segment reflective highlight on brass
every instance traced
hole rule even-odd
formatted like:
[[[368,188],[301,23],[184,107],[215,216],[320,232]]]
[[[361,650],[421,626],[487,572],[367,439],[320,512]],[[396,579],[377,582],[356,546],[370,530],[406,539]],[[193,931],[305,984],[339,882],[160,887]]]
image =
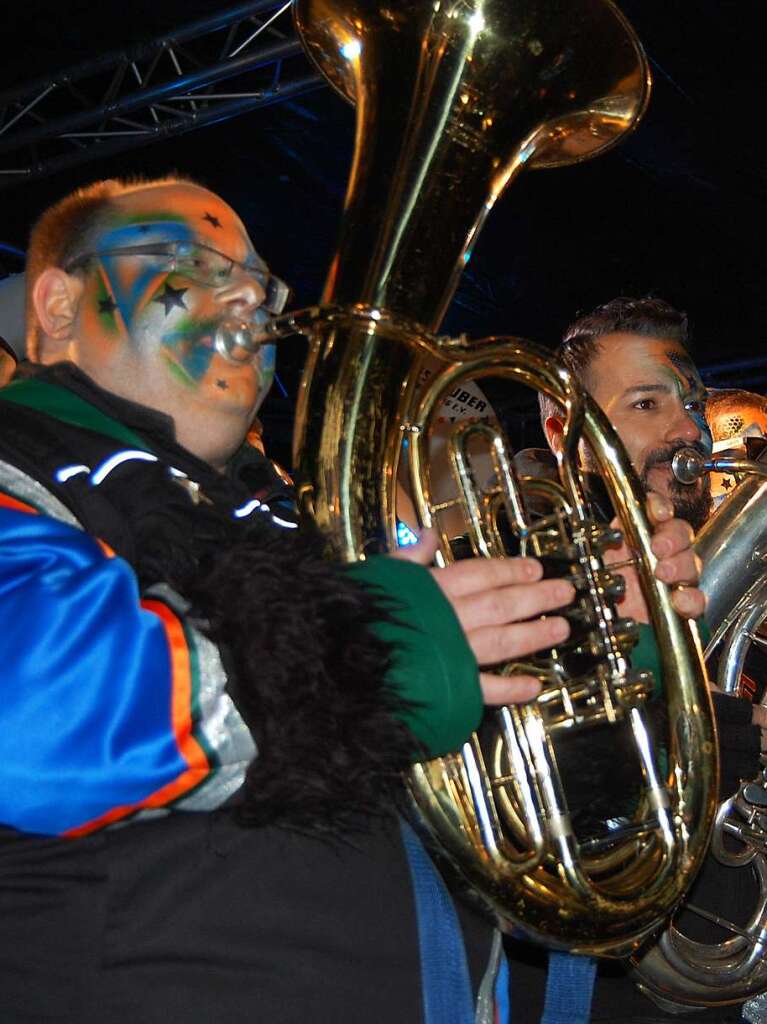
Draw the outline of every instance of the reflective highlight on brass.
[[[416,767],[409,785],[423,820],[464,875],[507,927],[516,925],[554,945],[595,952],[626,950],[660,920],[679,898],[701,858],[712,813],[717,771],[709,701],[693,633],[674,615],[666,589],[652,574],[653,559],[632,473],[614,436],[600,414],[542,351],[511,338],[472,342],[435,335],[487,213],[507,184],[524,167],[554,167],[578,162],[607,149],[636,124],[650,95],[647,63],[633,32],[610,0],[390,0],[297,0],[296,24],[309,54],[338,90],[357,105],[356,141],[340,237],[320,306],[272,323],[271,334],[299,330],[310,342],[300,393],[293,446],[300,506],[331,535],[336,556],[351,562],[396,547],[394,495],[403,442],[408,441],[415,499],[425,524],[434,516],[423,454],[438,397],[463,379],[504,376],[552,395],[568,409],[568,454],[553,492],[552,531],[533,529],[502,438],[488,438],[502,486],[487,501],[468,486],[471,471],[456,440],[455,464],[477,552],[501,554],[499,508],[531,552],[548,543],[554,558],[561,544],[584,585],[585,652],[596,663],[591,675],[566,679],[558,651],[545,658],[546,686],[537,702],[499,711],[489,761],[485,741],[475,736],[459,754]],[[620,584],[600,560],[605,530],[591,520],[574,456],[582,432],[594,449],[639,560],[667,676],[671,740],[664,780],[642,712],[651,680],[630,670],[627,655],[634,641],[634,625],[618,618],[613,605]],[[642,771],[642,798],[627,828],[586,848],[574,834],[552,750],[556,733],[626,723]],[[425,358],[440,368],[426,395],[418,394],[417,381]]]
[[[752,872],[756,881],[755,903],[747,921],[738,926],[727,920],[718,921],[731,935],[719,943],[699,943],[682,934],[673,918],[656,943],[639,957],[634,968],[640,987],[672,1005],[713,1007],[741,1002],[767,990],[767,759],[763,754],[762,769],[755,778],[743,781],[736,794],[719,805],[711,838],[710,853],[725,866]],[[701,530],[694,545],[703,565],[700,585],[707,595],[706,622],[713,633],[705,654],[718,656],[717,683],[726,693],[738,693],[748,651],[752,644],[767,646],[764,628],[767,614],[767,455],[755,460],[727,457],[701,461],[696,472],[725,472],[738,474],[740,482]]]
[[[621,13],[606,0],[400,0],[378,3],[367,0],[297,0],[296,23],[310,57],[341,94],[357,105],[357,133],[340,240],[322,298],[325,303],[363,303],[411,318],[433,331],[440,322],[487,214],[507,184],[525,167],[555,167],[581,162],[611,147],[639,120],[649,98],[649,74],[643,51]]]
[[[523,553],[559,560],[562,574],[575,582],[577,595],[571,621],[580,628],[576,643],[508,668],[536,674],[544,686],[536,701],[495,712],[491,741],[474,736],[460,752],[414,768],[410,788],[421,814],[466,879],[488,902],[505,928],[518,926],[550,945],[562,945],[577,951],[618,955],[657,926],[688,885],[705,851],[716,786],[715,745],[708,694],[694,638],[672,610],[667,590],[651,573],[654,563],[639,488],[621,445],[601,413],[568,375],[535,346],[506,337],[452,347],[453,363],[433,379],[409,422],[411,486],[425,526],[440,522],[430,499],[427,441],[442,396],[450,393],[464,376],[504,378],[546,393],[565,409],[566,457],[559,462],[559,482],[518,480],[510,469],[510,456],[503,438],[482,425],[463,426],[454,441],[454,466],[475,552],[503,557],[506,549],[497,529],[497,498]],[[615,575],[601,557],[614,531],[592,519],[575,453],[582,437],[591,447],[629,543],[636,552],[663,662],[664,678],[677,681],[665,691],[671,729],[669,763],[663,774],[644,711],[652,686],[652,675],[631,669],[630,652],[636,639],[635,623],[620,617],[614,603],[621,591]],[[626,722],[643,778],[640,796],[631,813],[624,811],[598,836],[580,839],[572,821],[554,747],[557,736]],[[465,451],[471,433],[486,434],[496,467],[496,484],[479,497]],[[547,507],[533,515],[526,508],[532,494]],[[568,671],[574,656],[582,667],[578,675]],[[616,746],[615,757],[630,755]]]

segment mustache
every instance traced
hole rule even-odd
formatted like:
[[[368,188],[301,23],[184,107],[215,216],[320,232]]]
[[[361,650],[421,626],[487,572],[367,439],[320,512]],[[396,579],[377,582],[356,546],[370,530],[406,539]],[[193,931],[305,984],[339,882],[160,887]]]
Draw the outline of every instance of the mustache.
[[[643,477],[653,468],[658,465],[665,464],[670,464],[677,452],[684,449],[693,449],[705,459],[709,457],[709,452],[701,442],[685,442],[680,440],[663,447],[651,450],[646,456],[642,475]]]

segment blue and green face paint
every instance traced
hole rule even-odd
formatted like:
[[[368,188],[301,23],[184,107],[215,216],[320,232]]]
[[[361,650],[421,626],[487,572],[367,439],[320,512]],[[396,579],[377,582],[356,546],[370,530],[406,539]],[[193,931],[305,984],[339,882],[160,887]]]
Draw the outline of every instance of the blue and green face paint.
[[[680,400],[700,432],[700,446],[704,450],[706,457],[710,457],[713,447],[713,441],[710,428],[705,416],[706,390],[695,366],[686,354],[678,350],[666,350],[666,357],[677,372],[676,387]]]
[[[145,256],[128,259],[121,255],[114,254],[101,256],[99,262],[102,270],[101,283],[123,324],[129,331],[137,314],[145,305],[153,290],[166,275],[163,264],[163,258],[159,256]],[[106,229],[94,239],[93,248],[95,252],[106,253],[175,241],[190,241],[195,237],[189,225],[177,220],[159,220],[155,222],[132,223]]]
[[[232,312],[227,303],[245,300],[235,294],[217,298],[223,292],[237,291],[237,279],[216,288],[190,280],[173,270],[172,260],[161,254],[140,254],[135,250],[175,242],[197,242],[215,249],[240,263],[254,252],[238,220],[221,204],[182,216],[167,209],[128,211],[117,215],[90,240],[89,251],[102,254],[95,259],[95,286],[91,289],[87,332],[91,340],[98,338],[106,353],[117,344],[129,345],[139,360],[147,359],[148,371],[152,352],[160,357],[150,372],[155,373],[162,367],[175,381],[191,391],[225,394],[228,400],[243,400],[249,391],[258,406],[268,391],[274,377],[275,347],[266,345],[249,364],[234,367],[224,364],[214,348],[216,328]],[[117,252],[134,249],[135,255]],[[247,384],[247,375],[257,378]]]

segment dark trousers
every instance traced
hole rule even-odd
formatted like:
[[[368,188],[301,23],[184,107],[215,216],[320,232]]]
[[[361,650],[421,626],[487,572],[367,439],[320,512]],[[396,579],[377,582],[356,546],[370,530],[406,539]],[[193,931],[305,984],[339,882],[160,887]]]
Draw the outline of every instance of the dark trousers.
[[[71,1022],[75,1024],[217,1024],[340,1022],[355,1024],[422,1024],[421,991],[416,923],[408,868],[395,819],[345,843],[312,839],[275,828],[242,829],[229,810],[213,814],[181,814],[113,830],[83,840],[63,841],[7,834],[0,838],[0,1020],[4,1022]],[[475,989],[486,966],[492,929],[470,910],[460,910]]]

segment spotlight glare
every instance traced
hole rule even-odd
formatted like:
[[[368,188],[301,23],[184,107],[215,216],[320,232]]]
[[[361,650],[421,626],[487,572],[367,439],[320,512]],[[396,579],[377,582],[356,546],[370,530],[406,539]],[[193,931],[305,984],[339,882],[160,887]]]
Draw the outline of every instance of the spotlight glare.
[[[358,58],[361,52],[361,43],[357,40],[350,40],[341,47],[341,55],[348,60],[354,60]]]

